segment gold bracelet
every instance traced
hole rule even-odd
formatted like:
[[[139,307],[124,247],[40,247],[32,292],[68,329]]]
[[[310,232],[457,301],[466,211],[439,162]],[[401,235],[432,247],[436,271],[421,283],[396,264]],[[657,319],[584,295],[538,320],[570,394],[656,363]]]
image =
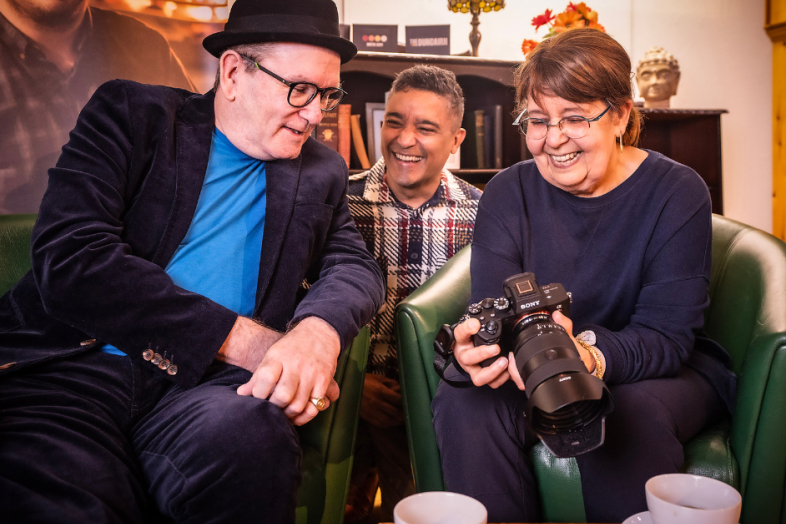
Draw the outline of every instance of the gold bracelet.
[[[596,347],[593,346],[582,340],[576,339],[577,342],[588,351],[593,358],[596,364],[595,372],[591,373],[601,379],[603,378],[604,370],[603,371],[601,360]]]

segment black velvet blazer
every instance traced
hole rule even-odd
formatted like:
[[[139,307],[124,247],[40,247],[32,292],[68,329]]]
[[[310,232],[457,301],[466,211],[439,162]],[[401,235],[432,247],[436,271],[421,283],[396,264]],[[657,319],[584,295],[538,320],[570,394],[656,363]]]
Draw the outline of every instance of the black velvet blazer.
[[[50,169],[48,186],[32,236],[32,270],[0,300],[0,373],[8,373],[43,361],[64,358],[109,342],[137,360],[148,347],[170,359],[179,367],[175,376],[146,364],[164,377],[187,387],[198,383],[238,317],[235,313],[201,295],[176,287],[164,270],[188,230],[195,211],[207,166],[214,123],[214,94],[196,95],[187,91],[114,80],[100,87],[82,112],[55,168]],[[311,315],[323,318],[337,330],[344,348],[384,302],[382,273],[366,249],[350,215],[346,199],[347,171],[341,156],[310,138],[296,159],[267,162],[267,206],[254,317],[276,330],[285,330],[290,323]],[[300,303],[296,293],[304,278],[313,284]]]

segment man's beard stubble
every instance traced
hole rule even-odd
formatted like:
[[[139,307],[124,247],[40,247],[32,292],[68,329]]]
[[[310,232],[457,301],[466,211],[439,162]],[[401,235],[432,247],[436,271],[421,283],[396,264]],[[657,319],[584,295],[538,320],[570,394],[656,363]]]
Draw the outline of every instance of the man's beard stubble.
[[[85,11],[87,0],[6,0],[10,7],[14,9],[19,15],[31,21],[40,27],[55,30],[68,28],[76,21],[80,20]]]

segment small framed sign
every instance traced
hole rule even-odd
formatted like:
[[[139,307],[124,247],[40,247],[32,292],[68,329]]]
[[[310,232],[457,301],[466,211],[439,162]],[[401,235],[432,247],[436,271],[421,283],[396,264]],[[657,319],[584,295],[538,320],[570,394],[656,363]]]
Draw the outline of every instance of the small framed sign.
[[[352,41],[357,47],[359,51],[394,52],[398,52],[398,46],[397,42],[398,36],[398,25],[367,25],[353,24],[352,29]]]
[[[406,26],[406,53],[424,54],[445,55],[450,55],[450,25],[431,25],[427,26]]]

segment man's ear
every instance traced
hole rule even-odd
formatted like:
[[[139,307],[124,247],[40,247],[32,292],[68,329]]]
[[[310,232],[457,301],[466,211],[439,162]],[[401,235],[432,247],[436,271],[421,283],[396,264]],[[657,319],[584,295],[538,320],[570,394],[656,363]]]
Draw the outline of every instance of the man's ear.
[[[451,154],[455,154],[461,144],[464,140],[466,136],[466,130],[463,128],[459,128],[457,132],[453,135],[453,141],[451,147]]]
[[[227,51],[220,57],[220,82],[219,89],[227,100],[234,101],[237,96],[237,79],[240,68],[244,67],[242,58],[236,51]]]

